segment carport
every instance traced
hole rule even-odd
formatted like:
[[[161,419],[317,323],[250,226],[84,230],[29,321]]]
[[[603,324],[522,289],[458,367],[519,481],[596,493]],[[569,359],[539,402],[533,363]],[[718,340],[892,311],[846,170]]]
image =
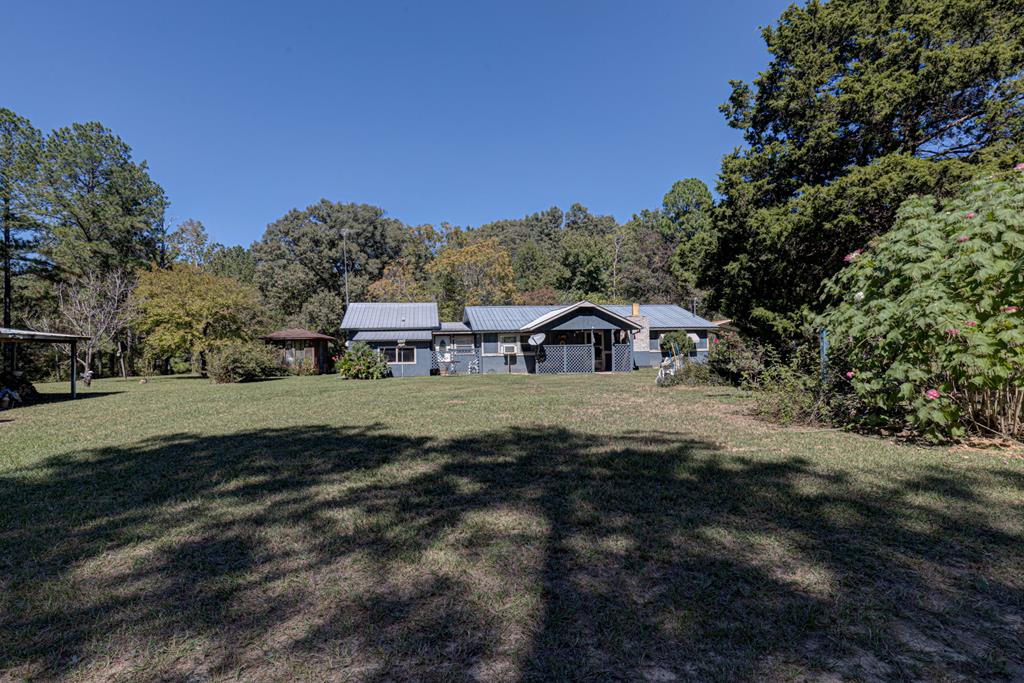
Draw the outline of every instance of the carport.
[[[11,355],[12,361],[9,369],[12,373],[17,367],[17,350],[20,345],[33,343],[38,344],[70,344],[71,374],[70,378],[71,390],[71,398],[77,398],[77,348],[78,342],[88,340],[87,336],[58,333],[16,329],[0,327],[0,346],[13,345],[14,350]],[[8,357],[5,352],[4,357]]]

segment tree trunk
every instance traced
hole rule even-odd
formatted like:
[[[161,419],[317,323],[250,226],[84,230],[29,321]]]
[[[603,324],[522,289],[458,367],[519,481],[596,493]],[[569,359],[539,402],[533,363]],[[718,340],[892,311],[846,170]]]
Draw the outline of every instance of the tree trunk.
[[[13,244],[10,223],[12,218],[10,208],[10,199],[5,196],[3,210],[3,327],[10,328],[12,324],[12,286],[11,273]],[[13,344],[2,344],[2,366],[9,371],[13,371],[13,355],[14,349]]]

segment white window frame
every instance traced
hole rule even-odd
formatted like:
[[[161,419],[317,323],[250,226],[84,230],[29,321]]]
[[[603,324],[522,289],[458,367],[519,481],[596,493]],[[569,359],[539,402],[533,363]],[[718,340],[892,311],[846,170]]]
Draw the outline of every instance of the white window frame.
[[[385,358],[384,360],[390,365],[416,365],[416,346],[383,346],[378,348],[378,353],[382,358],[384,355],[384,351],[388,349],[395,349],[396,361],[389,361]],[[407,349],[412,351],[412,361],[402,361],[398,360],[400,356],[399,351],[401,349]]]

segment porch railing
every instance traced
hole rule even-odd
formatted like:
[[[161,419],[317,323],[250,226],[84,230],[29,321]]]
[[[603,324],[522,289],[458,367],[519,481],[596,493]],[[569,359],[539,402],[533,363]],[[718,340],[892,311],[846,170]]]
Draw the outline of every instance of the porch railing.
[[[612,344],[612,366],[611,370],[615,372],[628,372],[633,370],[632,348],[631,344]]]
[[[448,374],[466,374],[480,371],[479,356],[475,348],[468,348],[466,349],[455,349],[448,352],[448,358],[447,362],[440,360],[436,350],[432,351],[431,364],[431,370],[440,370],[444,365]]]
[[[578,344],[574,345],[544,345],[540,347],[536,362],[536,373],[594,373],[595,367],[594,345],[590,344]]]

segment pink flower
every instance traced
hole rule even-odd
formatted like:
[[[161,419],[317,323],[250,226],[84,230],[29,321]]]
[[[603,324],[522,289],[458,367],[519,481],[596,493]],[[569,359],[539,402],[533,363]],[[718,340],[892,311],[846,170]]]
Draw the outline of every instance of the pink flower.
[[[1014,305],[1009,306],[1005,306],[1000,310],[1004,313],[1015,313],[1020,310],[1018,306]]]
[[[958,243],[962,243],[967,241],[971,238],[967,235],[962,235],[956,238]]]
[[[1015,166],[1015,170],[1022,171],[1024,171],[1024,163],[1019,163]]]
[[[966,216],[968,219],[972,219],[976,216],[975,212],[971,211],[966,214]]]
[[[945,330],[945,333],[950,336],[956,336],[960,334],[960,330],[956,328],[949,328]]]
[[[934,389],[930,389],[925,394],[928,399],[933,400],[940,398],[941,394],[938,390]]]
[[[969,320],[964,322],[964,324],[969,327],[976,327],[978,324],[978,322],[973,320]]]
[[[844,257],[844,262],[849,263],[856,259],[860,255],[863,253],[863,249],[857,249]]]
[[[848,371],[846,374],[847,379],[853,379],[855,375],[855,371]]]

